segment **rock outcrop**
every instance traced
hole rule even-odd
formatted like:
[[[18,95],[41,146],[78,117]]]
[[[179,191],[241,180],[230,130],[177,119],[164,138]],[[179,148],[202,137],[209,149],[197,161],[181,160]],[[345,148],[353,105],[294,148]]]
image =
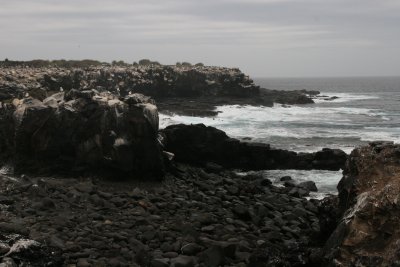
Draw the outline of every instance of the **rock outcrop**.
[[[83,91],[71,90],[67,92],[61,92],[47,98],[42,101],[29,97],[20,100],[15,99],[12,104],[1,104],[0,109],[0,163],[11,163],[14,167],[16,173],[44,174],[61,175],[67,174],[82,175],[88,172],[109,175],[115,177],[134,177],[139,178],[143,176],[156,179],[161,177],[163,173],[163,158],[157,138],[158,132],[158,111],[151,98],[136,94],[129,95],[122,99],[106,93],[99,94],[94,91]]]
[[[211,96],[247,97],[258,96],[259,92],[259,87],[255,85],[252,80],[238,69],[219,67],[187,67],[165,66],[158,66],[102,67],[95,67],[83,69],[70,69],[49,67],[47,68],[2,68],[0,73],[2,77],[0,84],[1,91],[5,94],[19,93],[33,90],[40,88],[45,92],[58,91],[60,87],[66,90],[74,89],[83,90],[95,89],[101,91],[108,91],[124,96],[129,94],[129,92],[136,92],[158,98],[167,97],[188,97]]]
[[[375,142],[367,146],[355,149],[351,154],[344,171],[344,175],[338,186],[339,194],[339,209],[343,215],[336,229],[327,242],[325,248],[325,256],[328,262],[332,266],[400,266],[400,204],[399,200],[400,188],[400,145],[384,142]]]
[[[311,104],[315,102],[311,99],[315,97],[321,93],[318,91],[296,90],[292,91],[284,90],[274,90],[262,88],[260,90],[261,97],[265,99],[269,99],[273,102],[276,103],[292,105],[299,104]]]
[[[40,68],[18,67],[0,67],[0,101],[11,101],[15,98],[21,98],[28,94],[35,98],[41,100],[61,90],[68,91],[72,89],[81,90],[90,90],[95,89],[100,92],[110,92],[123,97],[132,93],[139,93],[150,96],[156,100],[161,111],[179,113],[189,115],[216,115],[215,106],[226,104],[244,104],[272,106],[274,102],[284,104],[303,104],[314,103],[308,95],[316,92],[298,91],[281,91],[262,89],[253,82],[249,77],[236,68],[197,66],[185,67],[154,65],[149,66],[131,66],[121,67],[99,66],[82,69],[77,67],[72,69],[51,67]]]
[[[268,144],[247,142],[242,142],[236,139],[227,137],[226,133],[213,127],[207,127],[203,124],[191,125],[178,124],[169,126],[161,131],[163,138],[163,142],[166,150],[175,154],[175,160],[192,164],[205,164],[208,162],[213,162],[229,168],[238,168],[246,170],[279,169],[314,169],[337,170],[343,168],[347,158],[347,154],[340,150],[326,148],[315,153],[298,153],[291,151],[271,148]]]

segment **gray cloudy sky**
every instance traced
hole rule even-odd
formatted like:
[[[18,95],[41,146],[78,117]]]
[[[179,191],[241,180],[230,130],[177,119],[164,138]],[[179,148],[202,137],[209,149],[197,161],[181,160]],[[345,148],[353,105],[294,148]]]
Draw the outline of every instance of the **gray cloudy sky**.
[[[110,61],[114,59],[132,62],[146,57],[167,64],[173,64],[178,61],[203,62],[208,65],[220,65],[238,67],[252,76],[261,77],[289,76],[343,76],[400,75],[400,0],[112,0],[0,0],[0,57],[23,60],[39,58],[50,59],[81,59],[88,58]]]

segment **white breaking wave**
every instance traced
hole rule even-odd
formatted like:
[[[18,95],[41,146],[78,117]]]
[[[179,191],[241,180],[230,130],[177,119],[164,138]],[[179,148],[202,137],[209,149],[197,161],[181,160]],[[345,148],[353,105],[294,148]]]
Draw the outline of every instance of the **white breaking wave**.
[[[366,94],[322,93],[328,97],[335,96],[340,97],[330,101],[316,99],[314,104],[288,107],[280,105],[275,105],[271,107],[229,105],[217,107],[218,115],[212,118],[208,117],[172,116],[160,114],[160,127],[163,128],[169,125],[181,123],[188,124],[196,124],[200,123],[218,128],[224,131],[230,136],[238,138],[251,138],[252,141],[268,143],[275,147],[300,152],[315,152],[325,147],[338,148],[350,153],[356,146],[363,145],[369,141],[382,140],[400,143],[400,115],[396,102],[388,101],[394,99],[392,93],[388,96],[380,94],[380,97]],[[289,175],[298,181],[313,180],[319,189],[319,193],[312,193],[312,197],[317,198],[323,197],[327,194],[337,194],[336,186],[342,176],[341,172],[335,172],[315,170],[311,171],[287,170],[264,171],[265,175],[279,185],[279,177]],[[379,101],[366,101],[381,98]]]
[[[300,106],[284,107],[280,105],[276,105],[272,107],[249,106],[229,105],[216,108],[220,113],[214,118],[207,117],[175,116],[160,114],[160,128],[164,128],[169,125],[181,123],[188,124],[193,124],[202,123],[206,125],[215,127],[227,132],[228,135],[239,138],[250,137],[257,141],[262,141],[269,142],[275,137],[280,137],[296,139],[340,138],[341,139],[345,138],[365,141],[378,140],[392,140],[396,142],[400,141],[400,128],[365,127],[365,123],[381,122],[387,120],[384,113],[380,110],[361,108],[339,107],[330,107]]]
[[[314,181],[318,189],[318,193],[312,193],[312,197],[317,198],[323,197],[329,194],[337,195],[337,185],[342,177],[342,171],[337,171],[315,170],[267,170],[263,171],[263,175],[271,180],[276,185],[282,184],[279,179],[284,176],[289,176],[297,182]]]
[[[287,107],[277,104],[272,107],[256,106],[225,105],[217,107],[218,115],[212,118],[208,117],[197,117],[176,115],[172,116],[164,114],[160,114],[160,128],[164,128],[169,125],[177,123],[183,123],[190,124],[203,123],[212,126],[220,125],[221,126],[232,123],[237,123],[243,121],[251,123],[258,122],[289,122],[302,121],[307,123],[324,121],[327,123],[341,123],[352,122],[349,118],[342,115],[364,115],[368,117],[375,117],[383,119],[386,114],[381,112],[380,110],[361,108],[339,107],[329,107],[331,108],[317,107],[312,105],[300,106],[293,106]]]
[[[313,198],[321,199],[329,195],[337,195],[337,185],[342,177],[342,171],[312,170],[296,170],[290,169],[288,170],[267,170],[261,171],[263,177],[267,178],[271,180],[275,186],[283,186],[283,182],[280,181],[280,178],[284,176],[290,176],[294,181],[298,183],[308,181],[314,181],[318,189],[318,192],[310,192],[310,197]],[[239,172],[236,174],[243,175],[255,173],[252,171],[248,172]]]
[[[360,133],[361,139],[363,141],[380,140],[389,141],[393,141],[396,143],[400,143],[400,127],[364,127],[364,131]]]
[[[231,136],[238,138],[250,138],[254,141],[269,143],[274,147],[293,150],[299,152],[306,152],[317,151],[324,147],[340,148],[348,153],[356,146],[363,144],[368,141],[381,140],[400,142],[400,127],[396,127],[396,114],[392,113],[388,114],[384,110],[355,105],[340,106],[336,104],[328,104],[332,101],[325,101],[326,104],[316,104],[296,106],[286,106],[277,104],[272,107],[254,106],[227,105],[217,107],[218,115],[214,117],[173,116],[160,114],[160,128],[179,123],[190,124],[201,123],[221,129]],[[366,95],[335,93],[335,95],[348,100],[372,99],[377,97]]]
[[[317,103],[325,103],[329,102],[340,103],[354,101],[358,100],[362,100],[379,99],[379,97],[375,95],[356,94],[342,93],[333,93],[327,92],[329,93],[321,93],[322,96],[327,96],[325,97],[317,97],[313,98],[314,102]],[[338,98],[331,100],[324,100],[332,97],[338,97]]]

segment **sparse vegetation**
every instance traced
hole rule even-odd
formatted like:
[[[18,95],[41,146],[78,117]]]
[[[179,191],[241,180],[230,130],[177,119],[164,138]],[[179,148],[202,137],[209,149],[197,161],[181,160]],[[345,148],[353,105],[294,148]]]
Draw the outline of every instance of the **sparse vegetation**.
[[[130,65],[122,60],[118,61],[114,60],[115,61],[112,61],[111,65],[114,66],[118,66],[122,67]]]
[[[24,66],[36,68],[49,67],[72,68],[86,68],[96,66],[118,66],[122,67],[135,66],[163,66],[160,62],[147,59],[142,59],[137,62],[133,62],[132,65],[122,60],[114,60],[110,63],[93,60],[89,59],[79,60],[68,60],[64,59],[54,60],[45,60],[39,59],[27,61],[15,61],[5,58],[4,61],[0,61],[0,66],[7,66],[11,67],[16,66]],[[194,65],[188,62],[176,62],[175,66],[180,67],[190,67],[194,66],[198,67],[202,67],[205,65],[202,63],[197,63]]]
[[[28,61],[12,61],[7,58],[3,61],[0,61],[0,66],[25,66],[37,68],[44,67],[50,67],[75,68],[86,68],[92,66],[100,66],[109,63],[103,63],[99,61],[87,59],[83,60],[66,60],[64,59],[48,61],[50,60],[40,60],[40,59]]]
[[[151,61],[148,59],[143,59],[139,60],[139,65],[142,65],[147,66],[151,64]]]
[[[156,66],[162,65],[157,61],[152,61],[148,59],[143,59],[139,60],[139,65],[145,66],[158,65]]]
[[[182,62],[182,67],[190,67],[193,65],[191,63],[187,62]]]

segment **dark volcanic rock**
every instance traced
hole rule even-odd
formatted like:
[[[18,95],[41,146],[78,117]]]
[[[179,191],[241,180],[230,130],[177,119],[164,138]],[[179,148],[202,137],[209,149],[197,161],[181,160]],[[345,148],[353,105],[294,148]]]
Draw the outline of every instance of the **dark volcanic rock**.
[[[315,153],[314,158],[312,163],[315,168],[320,169],[336,170],[336,163],[340,165],[342,169],[347,159],[347,154],[343,151],[339,149],[335,149],[323,148],[322,150]]]
[[[292,181],[293,180],[291,176],[284,176],[280,178],[280,181],[284,182],[288,181]]]
[[[0,67],[0,101],[10,102],[15,98],[23,98],[27,92],[33,97],[42,100],[60,90],[60,88],[66,91],[73,89],[82,91],[95,89],[100,92],[110,92],[124,97],[130,93],[141,93],[152,97],[157,100],[160,111],[191,115],[212,116],[216,115],[215,106],[226,104],[242,104],[271,106],[275,103],[290,104],[308,104],[313,102],[310,95],[316,92],[300,91],[282,91],[261,89],[246,75],[236,68],[211,67],[203,66],[172,66],[151,65],[147,66],[136,66],[114,67],[106,66],[81,69],[58,68],[52,67],[43,68],[13,67]]]
[[[355,149],[350,156],[338,187],[339,195],[339,215],[343,214],[335,230],[326,243],[324,251],[326,259],[333,266],[398,266],[400,253],[399,241],[400,233],[399,227],[400,217],[399,195],[400,191],[400,146],[392,143],[381,143],[375,142],[367,146]]]
[[[207,127],[203,124],[191,125],[185,125],[182,124],[169,126],[161,131],[163,138],[165,149],[175,154],[175,160],[193,164],[204,164],[211,161],[226,167],[233,168],[239,168],[249,170],[274,169],[317,169],[338,170],[343,167],[347,157],[346,153],[340,150],[325,149],[315,153],[300,153],[279,149],[273,149],[267,144],[246,142],[242,142],[236,139],[230,138],[222,131],[212,127]]]
[[[260,89],[260,93],[264,99],[270,99],[271,101],[276,103],[292,105],[297,104],[311,104],[315,102],[309,97],[319,94],[319,92],[315,91],[308,91],[304,90],[294,91],[286,91],[284,90],[280,91],[278,90]]]
[[[272,148],[266,144],[243,142],[229,137],[220,130],[202,125],[177,125],[168,127],[158,137],[158,112],[151,99],[134,92],[142,92],[159,100],[164,110],[178,109],[191,114],[202,112],[213,114],[214,105],[227,103],[272,105],[273,101],[286,104],[311,103],[306,91],[286,92],[259,89],[251,80],[237,69],[152,66],[147,67],[68,69],[39,69],[21,68],[0,70],[4,75],[0,82],[0,164],[13,164],[17,173],[72,175],[81,177],[60,179],[25,176],[17,178],[0,175],[0,250],[3,254],[2,264],[25,266],[163,266],[209,267],[214,266],[319,266],[319,247],[333,229],[335,204],[324,209],[303,198],[313,188],[311,184],[301,187],[295,184],[289,188],[274,187],[269,180],[257,175],[240,176],[224,168],[259,169],[309,169],[313,168],[340,169],[347,157],[343,151],[326,149],[316,153],[298,153]],[[176,162],[168,162],[170,168],[163,183],[138,184],[134,182],[118,183],[109,180],[84,178],[90,173],[123,177],[143,177],[160,178],[164,173],[164,157],[170,160],[175,156],[162,152],[162,148],[175,154]],[[352,199],[353,190],[344,185],[340,199]],[[385,237],[396,232],[393,225],[379,227]],[[181,162],[201,165],[205,169],[181,164]],[[381,154],[385,147],[375,146],[374,151]],[[332,240],[341,240],[344,232],[340,232]],[[29,241],[27,247],[21,246],[20,240]],[[368,262],[377,262],[374,257]]]
[[[218,266],[272,266],[281,262],[285,266],[309,266],[311,258],[307,257],[315,247],[315,236],[319,236],[318,219],[318,209],[308,200],[288,195],[284,189],[271,185],[261,186],[258,179],[251,179],[247,176],[239,176],[232,172],[225,170],[218,173],[207,173],[203,169],[176,163],[176,168],[180,171],[178,176],[167,173],[163,183],[143,182],[139,185],[135,182],[118,182],[102,179],[74,178],[20,178],[12,179],[0,175],[1,200],[0,251],[9,252],[14,243],[4,238],[8,236],[23,235],[28,239],[37,241],[39,245],[25,251],[30,254],[10,253],[9,257],[18,264],[36,261],[36,265],[20,265],[25,266],[195,266],[203,267]],[[58,263],[53,265],[45,265],[49,262]]]
[[[67,94],[59,93],[48,98],[42,102],[32,98],[25,98],[21,100],[15,100],[13,104],[6,104],[0,107],[0,157],[2,163],[13,162],[16,173],[67,174],[82,174],[87,171],[92,173],[109,174],[116,176],[144,176],[158,178],[163,175],[163,157],[157,140],[158,122],[158,116],[157,109],[148,98],[137,94],[130,95],[121,100],[109,94],[97,94],[93,91],[81,91],[71,90]]]
[[[310,191],[316,192],[318,191],[318,187],[317,189],[315,182],[311,181],[304,181],[306,182],[302,182],[297,185],[299,187],[306,189]]]

